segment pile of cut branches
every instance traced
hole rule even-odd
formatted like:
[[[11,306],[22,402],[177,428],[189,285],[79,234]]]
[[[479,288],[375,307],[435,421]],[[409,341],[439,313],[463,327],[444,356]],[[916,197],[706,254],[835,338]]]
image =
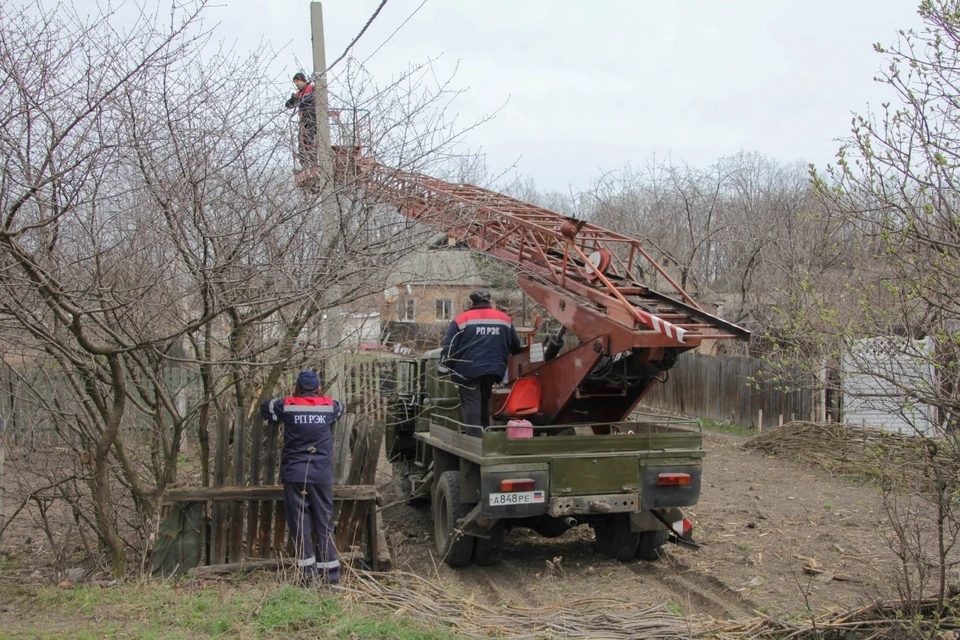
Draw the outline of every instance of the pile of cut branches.
[[[915,484],[918,479],[928,477],[931,463],[948,469],[948,456],[932,441],[917,437],[846,424],[795,421],[768,430],[746,442],[743,448],[813,464],[833,472],[867,477],[876,480],[893,480]]]
[[[559,638],[648,639],[707,638],[719,640],[767,639],[855,638],[862,640],[902,637],[953,638],[947,630],[960,629],[960,620],[952,615],[935,617],[936,599],[922,601],[917,617],[902,616],[903,604],[897,601],[883,602],[803,620],[788,620],[762,614],[748,620],[719,621],[701,617],[686,619],[676,616],[663,604],[640,609],[635,603],[606,598],[577,599],[560,606],[523,607],[509,604],[489,605],[466,599],[421,576],[404,572],[378,573],[350,570],[343,587],[345,597],[365,606],[383,609],[435,626],[443,626],[462,636],[526,639]],[[946,610],[952,612],[960,602],[953,602]]]
[[[706,636],[720,640],[760,639],[795,639],[799,640],[828,638],[866,640],[875,640],[897,638],[955,638],[960,625],[960,619],[953,615],[937,617],[933,615],[937,605],[936,598],[931,598],[920,603],[920,616],[910,618],[902,616],[903,603],[897,601],[883,602],[848,610],[838,614],[828,614],[801,623],[768,616],[759,616],[747,622],[718,625],[708,631]],[[956,610],[956,601],[946,609],[951,612]]]
[[[440,585],[415,574],[403,572],[377,573],[352,570],[342,589],[348,597],[364,605],[388,609],[399,615],[419,620],[432,626],[443,626],[455,633],[470,637],[494,637],[524,639],[560,638],[647,639],[667,639],[705,637],[706,631],[699,621],[687,621],[676,616],[664,605],[642,608],[633,603],[606,598],[577,599],[563,605],[530,608],[507,604],[496,606],[482,604],[461,597]]]

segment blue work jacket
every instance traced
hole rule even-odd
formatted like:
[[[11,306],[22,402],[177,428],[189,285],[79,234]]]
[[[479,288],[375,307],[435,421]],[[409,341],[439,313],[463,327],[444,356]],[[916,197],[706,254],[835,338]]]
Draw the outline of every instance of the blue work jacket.
[[[509,356],[521,349],[520,339],[508,315],[483,303],[477,303],[470,309],[462,313],[452,321],[442,342],[441,363],[453,371],[455,381],[461,382],[474,379],[487,375],[492,375],[501,378],[506,374]]]
[[[284,437],[281,458],[281,482],[333,485],[333,439],[330,426],[343,415],[343,407],[339,402],[327,397],[312,395],[305,395],[269,400],[261,405],[262,418],[284,423]]]

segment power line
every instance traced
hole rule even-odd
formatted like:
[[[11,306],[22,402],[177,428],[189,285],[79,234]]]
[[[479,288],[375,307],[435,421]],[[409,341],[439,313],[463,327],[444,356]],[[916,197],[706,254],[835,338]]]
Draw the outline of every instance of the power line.
[[[382,0],[379,5],[354,39],[349,44],[341,55],[323,71],[322,75],[328,72],[337,64],[344,59],[376,18],[386,4],[388,0]]]
[[[423,0],[419,6],[392,32],[388,38],[371,53],[361,64],[365,64],[370,59],[384,46],[388,43],[405,24],[416,15],[422,7],[426,4],[427,0]]]

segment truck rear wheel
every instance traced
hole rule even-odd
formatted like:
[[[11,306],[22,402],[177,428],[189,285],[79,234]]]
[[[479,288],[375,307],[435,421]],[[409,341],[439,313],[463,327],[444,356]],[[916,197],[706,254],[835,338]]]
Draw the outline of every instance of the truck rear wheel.
[[[470,564],[475,538],[465,534],[456,528],[457,522],[468,514],[468,507],[460,502],[460,476],[458,471],[451,470],[443,472],[437,485],[433,507],[434,511],[435,539],[437,552],[445,563],[454,568],[462,567]]]
[[[655,561],[661,558],[661,547],[667,542],[669,532],[665,529],[659,529],[657,530],[641,532],[637,552],[637,558],[648,561]]]
[[[597,550],[602,554],[622,562],[632,560],[636,555],[640,539],[640,532],[631,532],[629,514],[620,513],[592,523],[595,535]]]
[[[496,523],[489,531],[489,538],[484,538],[476,537],[472,557],[474,564],[483,567],[495,565],[500,562],[502,554],[502,545],[505,533],[505,528],[502,520]]]

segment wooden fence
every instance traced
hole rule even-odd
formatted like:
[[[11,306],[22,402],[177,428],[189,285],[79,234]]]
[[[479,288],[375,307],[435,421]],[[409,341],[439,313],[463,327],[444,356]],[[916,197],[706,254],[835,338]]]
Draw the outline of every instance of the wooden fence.
[[[279,482],[279,454],[281,446],[278,430],[257,416],[248,424],[242,410],[232,415],[221,415],[218,424],[213,462],[213,486],[209,488],[187,488],[168,491],[164,501],[184,510],[192,503],[203,503],[207,530],[198,533],[205,544],[200,556],[200,565],[224,565],[252,559],[270,559],[289,554],[281,486]],[[350,412],[333,426],[337,548],[344,552],[365,542],[368,555],[374,568],[383,568],[388,561],[376,504],[375,472],[382,442],[386,403],[380,391],[382,374],[388,363],[375,359],[347,362],[341,400]]]
[[[693,353],[687,353],[680,356],[675,366],[669,370],[666,382],[655,386],[643,400],[643,406],[751,428],[768,428],[793,419],[822,419],[822,408],[815,378],[798,374],[792,376],[788,387],[771,381],[773,372],[765,362],[754,358],[735,356],[710,356]]]

